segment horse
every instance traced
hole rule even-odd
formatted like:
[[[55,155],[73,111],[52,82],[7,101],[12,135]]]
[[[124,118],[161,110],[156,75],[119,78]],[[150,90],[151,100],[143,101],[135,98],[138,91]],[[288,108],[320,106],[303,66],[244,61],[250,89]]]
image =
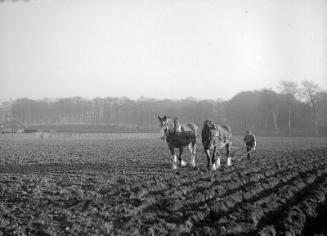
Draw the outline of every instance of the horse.
[[[177,117],[173,118],[165,116],[161,118],[158,114],[158,118],[160,122],[160,134],[162,140],[166,139],[168,146],[172,156],[172,168],[177,170],[177,164],[179,162],[182,167],[186,166],[187,164],[182,158],[183,148],[187,146],[191,154],[191,158],[190,165],[194,167],[196,166],[195,162],[196,142],[198,134],[198,126],[194,124],[189,123],[181,125]],[[179,149],[178,161],[175,151],[175,148]]]
[[[219,149],[225,148],[227,157],[227,166],[231,166],[231,157],[229,157],[230,149],[232,144],[231,137],[232,137],[231,128],[227,125],[216,125],[213,121],[209,120],[205,120],[201,134],[203,146],[207,157],[207,168],[214,170],[221,167],[220,162],[221,155],[219,153]],[[218,154],[218,158],[216,158],[216,151]],[[212,151],[212,156],[210,155],[210,151]]]

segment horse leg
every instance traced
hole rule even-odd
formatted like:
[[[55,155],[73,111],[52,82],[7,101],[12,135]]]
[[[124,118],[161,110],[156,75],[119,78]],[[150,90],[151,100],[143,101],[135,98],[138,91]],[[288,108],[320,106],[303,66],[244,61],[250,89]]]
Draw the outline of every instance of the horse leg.
[[[170,152],[171,150],[172,158],[172,169],[177,169],[177,157],[174,151],[174,147],[173,146],[169,146]]]
[[[228,142],[225,147],[226,147],[227,162],[227,166],[231,166],[232,165],[231,161],[231,157],[229,156],[230,150],[230,146]]]
[[[197,146],[195,141],[193,144],[192,142],[193,150],[191,161],[191,164],[194,168],[196,166],[195,161],[196,148]]]
[[[210,149],[206,149],[205,151],[207,158],[207,169],[210,169],[211,165],[212,165],[211,160]]]
[[[192,167],[195,167],[196,166],[195,161],[196,144],[196,143],[192,143],[188,145],[189,150],[191,154],[191,161],[190,163]]]
[[[217,150],[217,154],[218,156],[216,160],[215,161],[216,169],[219,169],[221,166],[221,156],[219,150]]]
[[[214,146],[212,157],[212,167],[211,168],[212,170],[216,170],[217,166],[216,165],[216,146]]]
[[[188,164],[183,160],[182,159],[183,147],[180,147],[179,150],[179,157],[178,158],[180,163],[182,167],[186,166]]]

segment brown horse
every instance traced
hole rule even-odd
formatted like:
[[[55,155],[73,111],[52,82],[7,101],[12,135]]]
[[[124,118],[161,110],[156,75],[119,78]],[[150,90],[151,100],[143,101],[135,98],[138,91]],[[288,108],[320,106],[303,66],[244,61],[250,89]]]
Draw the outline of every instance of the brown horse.
[[[214,124],[212,120],[206,120],[204,123],[201,135],[202,139],[203,146],[207,157],[207,168],[214,170],[221,167],[220,162],[221,155],[219,155],[219,149],[225,148],[227,157],[227,166],[231,165],[231,157],[229,157],[229,154],[232,143],[231,139],[232,135],[230,126],[224,125],[218,125]],[[218,155],[217,159],[215,155],[217,151]],[[210,151],[212,151],[212,155],[211,157]]]
[[[190,161],[191,166],[195,167],[195,161],[196,143],[198,128],[195,124],[189,124],[191,123],[181,125],[178,120],[178,118],[173,118],[165,116],[161,118],[158,114],[158,120],[159,118],[161,130],[160,128],[161,139],[166,139],[169,148],[172,156],[172,168],[177,170],[177,163],[179,162],[181,166],[185,166],[188,164],[182,160],[183,147],[189,146],[188,147],[191,153],[191,163]],[[178,161],[175,152],[175,148],[179,149]]]

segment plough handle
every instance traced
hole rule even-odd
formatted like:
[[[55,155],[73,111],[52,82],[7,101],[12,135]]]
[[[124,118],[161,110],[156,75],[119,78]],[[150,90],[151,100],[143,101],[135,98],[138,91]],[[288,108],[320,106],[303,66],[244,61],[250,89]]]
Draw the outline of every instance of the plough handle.
[[[243,159],[246,155],[255,150],[252,148],[250,149],[252,150],[250,150],[244,154],[244,155],[239,158],[239,160]]]

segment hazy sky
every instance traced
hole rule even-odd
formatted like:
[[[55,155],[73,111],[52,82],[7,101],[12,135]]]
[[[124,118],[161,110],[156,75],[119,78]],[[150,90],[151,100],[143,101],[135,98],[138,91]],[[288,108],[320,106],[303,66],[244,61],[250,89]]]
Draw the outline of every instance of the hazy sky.
[[[88,98],[111,96],[126,96],[134,99],[141,96],[159,98],[180,98],[191,97],[212,99],[219,98],[228,99],[240,91],[267,88],[276,89],[280,80],[312,80],[327,89],[327,0],[241,0],[237,1],[193,0],[150,0],[146,1],[128,0],[32,0],[30,1],[5,1],[0,4],[0,101],[22,97],[27,97],[35,99],[80,96]]]

